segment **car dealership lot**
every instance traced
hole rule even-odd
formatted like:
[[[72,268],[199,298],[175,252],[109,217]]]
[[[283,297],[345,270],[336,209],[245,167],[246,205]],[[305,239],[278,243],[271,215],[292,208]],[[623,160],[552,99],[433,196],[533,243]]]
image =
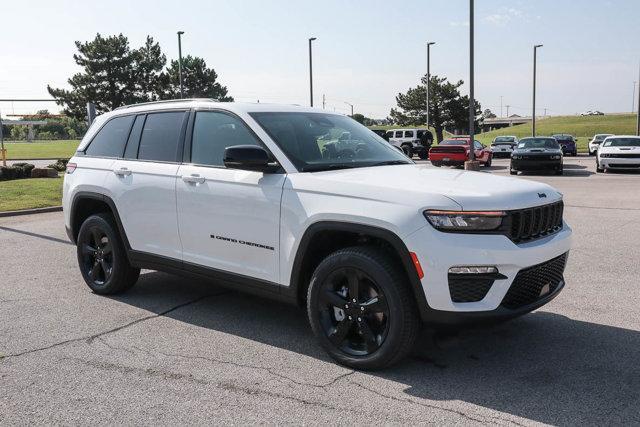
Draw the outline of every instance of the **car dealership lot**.
[[[303,311],[208,284],[148,271],[129,293],[113,298],[92,295],[82,280],[75,261],[75,247],[67,242],[61,212],[0,220],[0,423],[150,424],[189,423],[363,423],[628,424],[640,424],[640,315],[640,267],[640,173],[596,174],[594,157],[565,158],[565,176],[523,174],[519,177],[551,183],[565,195],[565,217],[574,230],[574,242],[566,271],[567,287],[556,300],[535,313],[496,327],[439,336],[435,340],[426,332],[416,356],[391,369],[378,372],[354,372],[334,364],[316,344]],[[488,172],[508,176],[508,160],[496,159]]]

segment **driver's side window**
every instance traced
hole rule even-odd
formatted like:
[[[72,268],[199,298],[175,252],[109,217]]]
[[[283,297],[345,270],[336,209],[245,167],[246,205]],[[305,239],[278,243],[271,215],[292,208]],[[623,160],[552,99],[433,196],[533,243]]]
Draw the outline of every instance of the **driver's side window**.
[[[200,165],[219,166],[224,166],[223,158],[225,149],[230,146],[241,145],[260,145],[259,140],[252,134],[244,123],[238,118],[229,114],[217,111],[201,111],[196,113],[193,129],[191,149],[191,163]]]

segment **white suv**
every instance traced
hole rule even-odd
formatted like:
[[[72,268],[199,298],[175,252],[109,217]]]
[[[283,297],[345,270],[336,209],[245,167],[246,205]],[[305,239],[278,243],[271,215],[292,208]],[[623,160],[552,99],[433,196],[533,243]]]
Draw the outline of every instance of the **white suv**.
[[[562,195],[546,184],[482,173],[431,169],[414,163],[371,131],[348,117],[310,108],[256,104],[219,103],[204,99],[134,105],[98,116],[68,164],[63,197],[66,229],[76,246],[80,270],[88,286],[99,295],[122,292],[134,285],[142,268],[212,279],[218,284],[306,306],[310,324],[321,345],[336,361],[355,368],[376,369],[397,362],[411,350],[422,324],[439,325],[506,319],[532,311],[553,299],[564,286],[563,272],[570,247],[571,229],[563,220]]]

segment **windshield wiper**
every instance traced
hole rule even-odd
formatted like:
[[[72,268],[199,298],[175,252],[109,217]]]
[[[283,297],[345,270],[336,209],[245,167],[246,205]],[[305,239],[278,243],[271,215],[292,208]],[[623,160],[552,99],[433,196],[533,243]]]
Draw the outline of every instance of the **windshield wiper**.
[[[300,171],[305,172],[311,172],[331,170],[347,169],[352,168],[361,167],[362,165],[355,164],[341,163],[335,163],[331,164],[326,164],[310,165],[305,167]]]
[[[386,160],[388,161],[383,161],[374,163],[369,166],[381,166],[392,165],[409,164],[413,164],[413,162],[409,162],[404,160]]]

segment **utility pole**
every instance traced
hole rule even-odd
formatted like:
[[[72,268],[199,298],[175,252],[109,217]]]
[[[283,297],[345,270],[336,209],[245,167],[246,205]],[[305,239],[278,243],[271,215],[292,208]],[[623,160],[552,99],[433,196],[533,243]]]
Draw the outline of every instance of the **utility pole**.
[[[640,136],[640,84],[639,82],[638,87],[639,93],[637,97],[638,106],[637,107],[637,124],[636,135],[639,136]],[[638,80],[640,83],[640,64],[639,67],[639,80]]]
[[[500,117],[503,118],[503,96],[500,96]]]
[[[532,101],[533,99],[532,112],[532,136],[535,137],[536,135],[536,77],[537,55],[537,48],[544,46],[541,44],[539,45],[534,45],[533,66],[533,96]]]
[[[351,110],[351,117],[353,117],[354,113],[353,104],[347,103],[349,102],[343,102],[346,104],[350,106]]]
[[[633,84],[632,102],[632,108],[631,112],[632,114],[635,110],[635,102],[636,84],[638,82],[634,81]]]
[[[325,109],[326,104],[326,100],[325,95],[324,93],[322,96],[322,108]]]
[[[184,33],[184,31],[179,31],[177,32],[178,38],[179,60],[179,78],[180,92],[180,96],[181,100],[184,97],[183,82],[182,61],[181,44],[181,37]]]
[[[317,37],[312,37],[308,39],[309,59],[309,72],[310,94],[310,106],[313,107],[313,81],[312,60],[312,42],[317,39],[315,38]]]
[[[544,116],[546,119],[547,113],[547,108],[544,108]]]
[[[470,139],[469,160],[465,164],[465,170],[479,170],[479,164],[476,160],[475,155],[475,131],[474,127],[475,123],[475,110],[474,87],[474,0],[469,0],[469,5],[470,9],[469,14],[469,25],[470,29],[469,34],[470,70],[469,87],[469,133]]]
[[[506,113],[508,119],[509,116],[509,111],[510,105],[506,105]]]
[[[6,151],[4,147],[3,133],[2,126],[2,117],[0,112],[0,157],[2,161],[2,165],[6,168]]]
[[[427,42],[427,72],[426,95],[426,124],[427,130],[429,127],[429,97],[430,75],[430,46],[435,44],[435,42]]]

